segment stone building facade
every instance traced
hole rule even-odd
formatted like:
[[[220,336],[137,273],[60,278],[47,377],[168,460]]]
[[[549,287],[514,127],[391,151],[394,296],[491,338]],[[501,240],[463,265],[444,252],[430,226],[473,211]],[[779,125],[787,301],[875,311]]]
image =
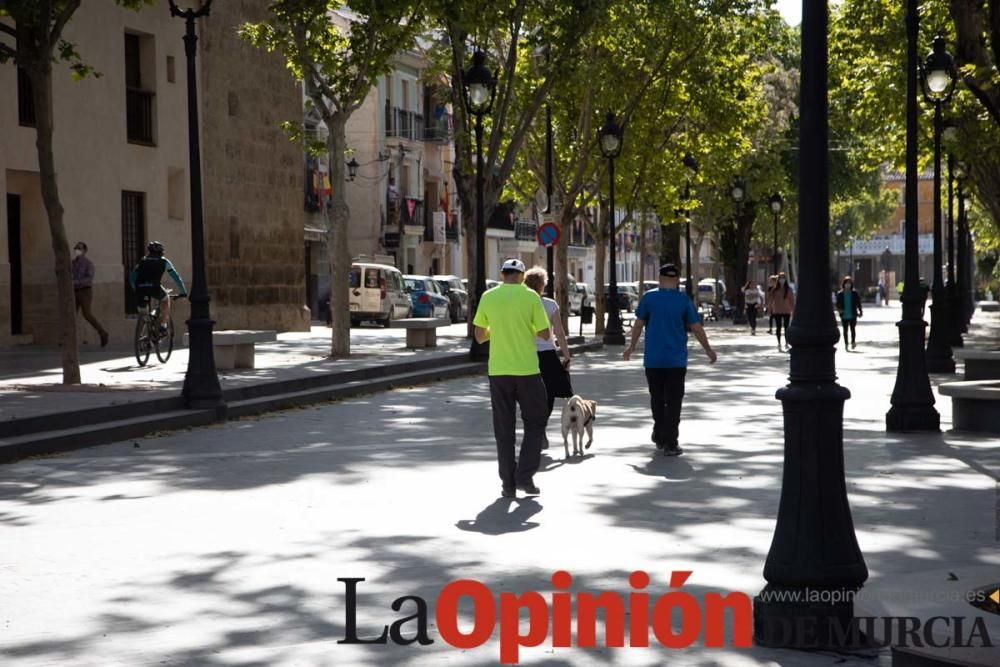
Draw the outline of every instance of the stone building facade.
[[[252,47],[236,33],[241,23],[266,19],[267,0],[230,0],[214,3],[200,40],[200,67],[204,201],[208,277],[212,298],[212,313],[219,329],[248,329],[307,330],[311,319],[305,300],[304,224],[305,214],[302,205],[303,173],[301,167],[301,147],[280,128],[280,123],[301,114],[301,90],[279,55]]]
[[[126,277],[150,240],[163,241],[170,259],[191,288],[191,246],[186,74],[182,20],[170,17],[167,0],[159,0],[135,13],[109,2],[84,3],[67,26],[65,36],[102,76],[73,82],[68,67],[56,63],[54,81],[55,123],[54,152],[69,244],[85,240],[95,266],[94,311],[117,343],[131,341],[136,307]],[[302,225],[300,152],[278,126],[288,106],[300,108],[300,93],[279,55],[260,53],[241,43],[235,33],[240,22],[262,16],[267,0],[233,0],[213,3],[211,16],[199,21],[200,111],[209,292],[218,329],[238,327],[300,329],[306,326]],[[41,199],[29,87],[12,63],[0,66],[0,257],[0,346],[15,343],[54,343],[58,336],[52,249],[46,213]],[[78,328],[81,344],[97,345],[97,334],[79,317]],[[180,330],[188,314],[188,302],[179,300],[173,316]]]

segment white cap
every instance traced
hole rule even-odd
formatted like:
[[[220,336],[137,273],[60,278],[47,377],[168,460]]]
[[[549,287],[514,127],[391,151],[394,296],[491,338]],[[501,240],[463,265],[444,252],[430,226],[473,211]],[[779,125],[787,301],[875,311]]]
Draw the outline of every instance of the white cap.
[[[501,268],[501,272],[514,271],[522,273],[526,272],[524,263],[517,259],[513,258],[511,259],[507,259],[503,264]]]

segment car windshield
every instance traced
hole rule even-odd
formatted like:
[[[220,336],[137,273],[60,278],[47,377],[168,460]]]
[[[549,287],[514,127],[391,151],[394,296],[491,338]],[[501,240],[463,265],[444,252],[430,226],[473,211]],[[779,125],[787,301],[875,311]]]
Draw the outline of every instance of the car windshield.
[[[425,289],[423,281],[414,279],[406,279],[405,283],[408,288],[415,291]]]

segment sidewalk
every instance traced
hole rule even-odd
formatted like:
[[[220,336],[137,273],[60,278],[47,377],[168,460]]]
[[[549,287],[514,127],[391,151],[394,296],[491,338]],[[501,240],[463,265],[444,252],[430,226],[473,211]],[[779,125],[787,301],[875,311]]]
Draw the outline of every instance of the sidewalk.
[[[500,655],[496,635],[483,646],[459,652],[440,641],[433,607],[444,584],[462,578],[482,581],[493,593],[537,591],[551,601],[551,573],[563,568],[573,574],[573,591],[629,593],[629,572],[648,571],[651,597],[667,593],[671,570],[694,571],[683,590],[700,599],[707,591],[757,592],[772,535],[782,476],[782,417],[774,392],[786,383],[788,356],[775,350],[773,337],[711,332],[720,362],[710,367],[693,348],[681,433],[684,457],[656,457],[649,438],[648,400],[640,362],[622,363],[619,349],[584,355],[573,366],[574,389],[599,402],[594,445],[583,458],[565,460],[556,423],[552,423],[537,498],[500,499],[487,386],[479,376],[131,441],[6,466],[0,489],[0,601],[0,661],[13,667],[44,665],[173,665],[212,667],[494,665]],[[944,431],[939,434],[886,434],[883,423],[895,377],[896,309],[871,309],[860,323],[858,351],[837,354],[839,382],[853,392],[844,413],[845,464],[854,524],[871,575],[864,589],[889,606],[904,583],[915,594],[952,581],[966,591],[986,584],[1000,569],[996,515],[1000,454],[996,440],[949,432],[950,402],[938,401]],[[550,640],[521,651],[521,664],[559,667],[685,665],[888,666],[887,650],[852,656],[763,649],[709,649],[700,642],[686,650],[553,648]],[[429,602],[430,646],[345,645],[345,578],[360,578],[357,620],[360,637],[371,640],[387,625],[413,612],[412,601],[395,613],[390,604],[403,595],[418,595]],[[463,611],[463,628],[471,628],[471,616]]]

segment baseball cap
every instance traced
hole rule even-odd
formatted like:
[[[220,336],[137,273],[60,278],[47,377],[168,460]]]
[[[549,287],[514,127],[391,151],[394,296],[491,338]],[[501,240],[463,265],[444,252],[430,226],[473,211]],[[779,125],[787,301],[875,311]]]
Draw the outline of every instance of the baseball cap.
[[[672,263],[661,265],[659,273],[660,276],[673,277],[679,277],[680,274],[678,268]]]
[[[516,272],[525,273],[525,267],[524,263],[517,259],[512,258],[506,260],[501,267],[501,272]]]

